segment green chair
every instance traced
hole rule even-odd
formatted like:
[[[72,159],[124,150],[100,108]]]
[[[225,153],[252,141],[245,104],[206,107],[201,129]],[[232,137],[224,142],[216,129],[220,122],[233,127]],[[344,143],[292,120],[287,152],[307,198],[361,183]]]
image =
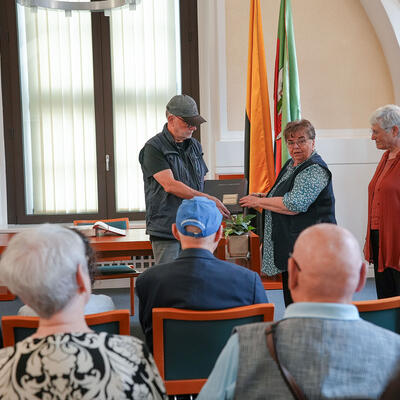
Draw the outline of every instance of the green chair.
[[[274,313],[274,304],[257,304],[253,305],[221,310],[207,311],[185,310],[173,308],[153,308],[153,348],[154,358],[165,384],[168,395],[198,394],[205,383],[220,353],[230,336],[233,328],[236,326],[255,322],[272,321]]]
[[[383,299],[352,302],[358,308],[361,318],[367,321],[379,326],[397,333],[400,333],[400,296]]]
[[[106,312],[85,315],[85,319],[89,327],[90,327],[96,332],[105,332],[113,334],[130,335],[130,315],[129,310],[114,310]],[[37,329],[39,325],[39,317],[11,316],[3,316],[1,320],[4,347],[13,346],[18,342],[33,334]]]

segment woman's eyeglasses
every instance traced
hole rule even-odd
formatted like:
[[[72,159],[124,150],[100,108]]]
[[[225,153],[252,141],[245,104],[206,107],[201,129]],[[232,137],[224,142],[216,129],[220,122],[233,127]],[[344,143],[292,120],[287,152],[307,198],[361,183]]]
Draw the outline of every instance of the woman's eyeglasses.
[[[303,138],[302,138],[295,141],[291,140],[289,140],[286,142],[288,147],[293,147],[297,144],[300,147],[305,145],[309,139]]]

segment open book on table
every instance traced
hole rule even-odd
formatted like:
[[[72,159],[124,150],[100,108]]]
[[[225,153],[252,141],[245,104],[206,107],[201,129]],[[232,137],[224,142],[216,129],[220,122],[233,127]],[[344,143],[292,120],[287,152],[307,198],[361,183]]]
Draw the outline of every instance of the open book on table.
[[[113,235],[126,236],[127,233],[125,229],[122,229],[114,227],[101,221],[96,221],[91,228],[92,229],[96,232],[96,236],[98,234],[103,235],[101,234],[108,235]]]

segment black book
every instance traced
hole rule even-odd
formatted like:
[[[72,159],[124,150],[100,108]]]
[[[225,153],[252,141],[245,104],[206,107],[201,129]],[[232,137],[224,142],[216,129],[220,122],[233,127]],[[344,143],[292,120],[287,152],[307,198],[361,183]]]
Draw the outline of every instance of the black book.
[[[246,179],[229,179],[227,180],[205,180],[204,185],[204,193],[206,193],[217,198],[227,207],[231,214],[239,214],[243,213],[243,209],[239,203],[240,198],[244,197],[247,193],[247,183]]]

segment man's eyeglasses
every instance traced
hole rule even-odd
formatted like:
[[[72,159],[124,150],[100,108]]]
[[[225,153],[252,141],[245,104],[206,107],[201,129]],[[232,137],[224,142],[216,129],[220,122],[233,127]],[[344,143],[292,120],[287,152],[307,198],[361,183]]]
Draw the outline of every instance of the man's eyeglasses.
[[[195,125],[191,125],[184,120],[184,119],[180,117],[175,115],[175,117],[182,121],[183,122],[184,122],[187,128],[196,128],[196,126]]]
[[[302,138],[295,141],[291,140],[289,140],[286,142],[288,147],[293,147],[297,144],[300,147],[305,145],[309,139],[303,138]]]
[[[292,259],[294,264],[298,271],[301,271],[301,269],[298,263],[295,258],[294,258],[292,253],[289,253],[289,258],[291,258]]]

